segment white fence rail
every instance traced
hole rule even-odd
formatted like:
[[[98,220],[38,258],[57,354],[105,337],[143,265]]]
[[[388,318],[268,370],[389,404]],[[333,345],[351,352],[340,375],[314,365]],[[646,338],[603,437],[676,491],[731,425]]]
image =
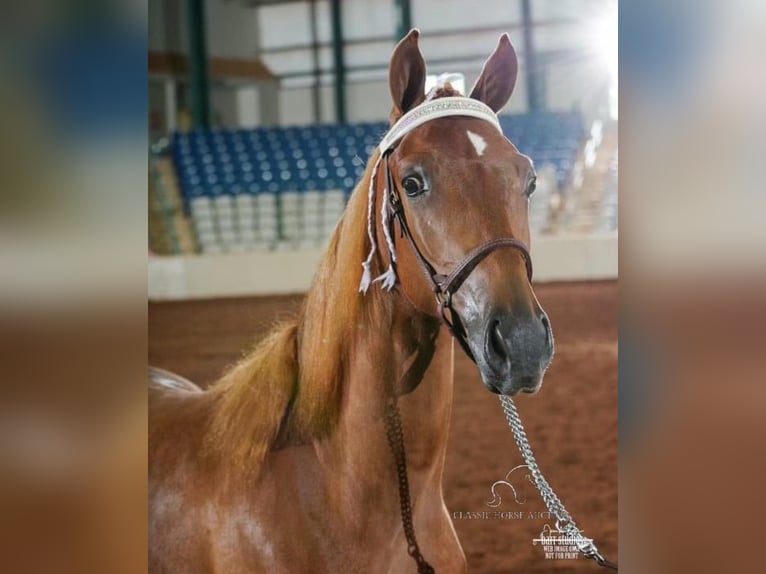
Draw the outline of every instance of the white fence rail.
[[[273,251],[204,255],[150,257],[148,264],[148,292],[150,300],[177,300],[303,293],[307,290],[324,251],[320,248],[292,251]],[[616,234],[600,236],[542,236],[534,240],[532,250],[536,282],[569,281],[615,279],[618,275],[618,242]]]

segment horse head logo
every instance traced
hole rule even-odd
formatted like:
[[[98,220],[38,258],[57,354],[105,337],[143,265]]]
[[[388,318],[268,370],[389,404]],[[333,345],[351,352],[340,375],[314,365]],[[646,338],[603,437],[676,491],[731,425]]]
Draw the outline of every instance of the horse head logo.
[[[540,536],[543,539],[551,539],[555,538],[559,533],[553,529],[550,525],[546,523],[541,531]]]
[[[529,468],[528,465],[518,465],[509,471],[503,480],[499,480],[492,484],[491,488],[492,500],[486,502],[486,505],[493,508],[499,507],[502,503],[502,498],[498,493],[497,489],[501,486],[507,486],[513,494],[514,499],[517,504],[523,504],[526,500],[526,496],[520,499],[519,492],[511,482],[511,475],[520,468]],[[535,484],[530,474],[525,474],[525,479],[531,483]]]

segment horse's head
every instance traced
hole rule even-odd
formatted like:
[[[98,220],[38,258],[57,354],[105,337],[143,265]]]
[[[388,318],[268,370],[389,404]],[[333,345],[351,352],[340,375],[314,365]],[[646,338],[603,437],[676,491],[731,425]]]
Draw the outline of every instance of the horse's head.
[[[482,118],[453,116],[433,119],[408,132],[385,158],[390,185],[396,186],[403,218],[409,228],[412,246],[401,243],[397,251],[397,271],[401,291],[418,309],[434,309],[434,284],[424,272],[424,259],[438,276],[448,276],[468,260],[476,246],[494,245],[494,240],[512,239],[517,243],[487,250],[449,296],[449,309],[464,333],[464,340],[480,369],[484,384],[494,393],[536,392],[551,360],[554,346],[550,324],[532,289],[525,245],[529,246],[528,202],[535,185],[535,170],[530,159],[519,152],[494,124]],[[390,65],[390,89],[393,100],[392,123],[427,99],[424,88],[426,67],[418,46],[418,33],[415,29],[395,48]],[[491,107],[490,118],[509,101],[517,76],[517,57],[507,35],[502,36],[494,53],[490,56],[469,96]],[[447,84],[429,95],[429,99],[458,95]]]

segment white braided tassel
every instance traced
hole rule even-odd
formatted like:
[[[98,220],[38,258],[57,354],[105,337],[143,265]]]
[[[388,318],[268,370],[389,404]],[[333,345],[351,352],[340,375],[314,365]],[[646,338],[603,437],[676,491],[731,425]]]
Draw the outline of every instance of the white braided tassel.
[[[383,289],[390,291],[396,284],[398,280],[394,266],[397,260],[394,242],[390,232],[390,219],[391,213],[389,191],[386,187],[384,194],[381,211],[383,229],[386,242],[389,253],[389,266],[385,273],[376,278],[373,282],[380,282]]]
[[[377,248],[377,243],[375,233],[375,220],[374,216],[375,194],[375,184],[377,176],[378,167],[382,158],[379,157],[374,166],[371,175],[368,196],[367,230],[370,243],[370,249],[367,258],[362,264],[363,268],[363,274],[360,283],[359,292],[364,293],[368,291],[369,287],[372,282],[371,269],[372,262]]]

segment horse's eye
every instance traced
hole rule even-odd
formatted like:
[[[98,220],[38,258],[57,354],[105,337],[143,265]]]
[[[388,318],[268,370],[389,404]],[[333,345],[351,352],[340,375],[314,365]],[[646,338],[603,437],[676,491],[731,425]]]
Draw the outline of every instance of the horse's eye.
[[[532,177],[527,185],[526,194],[527,197],[529,197],[533,194],[536,189],[536,185],[537,179],[536,177]]]
[[[410,197],[414,197],[422,193],[426,190],[425,185],[421,179],[417,176],[408,176],[403,180],[402,184],[406,194]]]

